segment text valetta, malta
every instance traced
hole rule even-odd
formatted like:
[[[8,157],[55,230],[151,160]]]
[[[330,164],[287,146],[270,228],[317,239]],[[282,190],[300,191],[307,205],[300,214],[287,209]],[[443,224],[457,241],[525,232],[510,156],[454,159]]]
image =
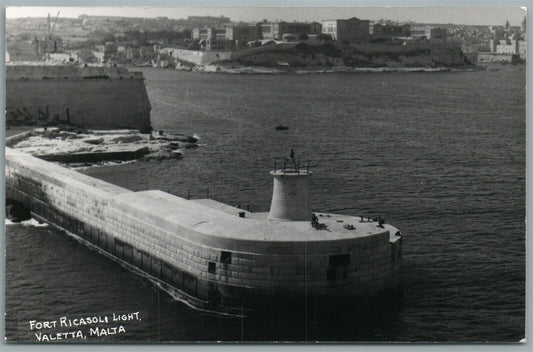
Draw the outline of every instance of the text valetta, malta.
[[[89,333],[90,336],[95,336],[99,337],[118,334],[125,333],[126,331],[124,327],[123,326],[119,326],[117,327],[100,328],[98,327],[90,328]]]

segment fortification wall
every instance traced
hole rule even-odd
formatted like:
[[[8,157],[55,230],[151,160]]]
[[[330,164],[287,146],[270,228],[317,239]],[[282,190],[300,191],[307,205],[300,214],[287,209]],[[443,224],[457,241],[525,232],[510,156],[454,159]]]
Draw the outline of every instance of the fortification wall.
[[[209,235],[184,226],[176,214],[187,211],[183,208],[190,201],[159,191],[132,192],[6,147],[6,197],[26,204],[32,212],[52,223],[77,235],[119,258],[139,268],[165,283],[180,290],[197,299],[194,304],[208,306],[220,303],[233,306],[250,305],[259,297],[307,294],[329,295],[334,297],[349,296],[366,296],[396,287],[401,279],[401,238],[391,244],[389,231],[384,231],[377,235],[327,241],[266,241],[236,238],[223,235]],[[139,204],[161,202],[161,208],[147,211]],[[205,211],[216,217],[220,210],[206,208]],[[254,220],[235,217],[235,223]],[[168,204],[176,204],[169,210]]]
[[[214,51],[200,51],[181,49],[168,49],[172,57],[198,65],[206,65],[218,61],[231,59],[232,55],[232,52]]]
[[[77,69],[70,67],[62,67],[55,69],[36,66],[26,66],[20,67],[6,66],[6,123],[11,124],[67,122],[86,128],[99,129],[129,128],[144,130],[150,129],[150,112],[151,108],[142,77],[141,73],[131,73],[120,70],[94,70],[94,68]]]
[[[91,66],[83,67],[68,65],[6,65],[6,80],[27,79],[64,79],[87,78],[93,78],[130,79],[143,79],[143,76],[141,72],[131,72],[124,68],[120,67],[109,67]]]
[[[251,55],[255,55],[263,53],[281,51],[287,51],[285,50],[296,46],[299,43],[291,42],[287,43],[281,43],[274,45],[269,45],[265,46],[248,48],[239,50],[232,53],[231,59],[236,60],[242,57]]]

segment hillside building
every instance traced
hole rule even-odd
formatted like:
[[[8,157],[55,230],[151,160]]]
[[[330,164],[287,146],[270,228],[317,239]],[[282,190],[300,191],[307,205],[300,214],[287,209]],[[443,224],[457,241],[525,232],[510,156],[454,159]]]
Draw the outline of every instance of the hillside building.
[[[435,27],[437,28],[431,28],[430,31],[429,39],[433,41],[447,41],[448,37],[447,30],[446,28]]]
[[[214,32],[215,28],[213,27],[204,27],[200,28],[193,28],[191,32],[192,39],[206,40],[213,39],[214,37]]]
[[[355,17],[348,19],[322,20],[322,33],[330,35],[332,39],[341,42],[358,42],[368,40],[370,37],[370,20],[361,20]]]
[[[491,28],[492,38],[489,43],[491,52],[495,54],[502,54],[511,55],[516,59],[525,60],[527,56],[527,41],[526,34],[521,32],[521,28],[516,26],[494,26]]]
[[[298,40],[310,36],[315,36],[320,34],[322,30],[322,25],[317,22],[313,22],[309,23],[305,22],[264,22],[260,24],[260,28],[262,39],[279,40],[290,37],[291,39]]]
[[[411,32],[410,37],[416,40],[425,39],[435,41],[448,41],[448,32],[446,28],[437,27],[433,27],[428,25],[423,25],[421,26],[411,26]]]
[[[384,24],[378,23],[371,26],[371,31],[372,37],[377,38],[385,38],[404,37],[408,37],[411,33],[410,26],[407,24],[402,25],[398,25]]]
[[[518,43],[518,54],[520,58],[520,59],[525,60],[527,59],[527,40],[519,40]]]
[[[498,41],[494,40],[490,41],[491,52],[499,54],[509,54],[518,56],[521,59],[525,60],[527,55],[527,41],[523,40],[511,39],[502,39]]]
[[[219,27],[210,27],[194,28],[191,33],[193,39],[204,41],[206,49],[210,50],[244,46],[246,42],[260,39],[260,30],[258,26],[254,25],[226,25]]]
[[[429,39],[430,35],[430,26],[411,26],[411,38],[417,40],[425,39]]]
[[[513,55],[511,54],[496,53],[488,52],[480,52],[477,56],[477,62],[480,63],[509,63],[513,62]]]

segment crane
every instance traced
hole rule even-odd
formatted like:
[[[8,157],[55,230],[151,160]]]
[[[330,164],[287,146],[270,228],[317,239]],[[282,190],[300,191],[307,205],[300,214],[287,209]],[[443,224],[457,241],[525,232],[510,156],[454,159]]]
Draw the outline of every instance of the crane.
[[[54,40],[52,38],[54,30],[58,21],[58,16],[59,18],[60,11],[58,11],[52,27],[50,19],[50,14],[48,14],[48,39],[47,37],[48,45],[47,55],[49,59],[49,53],[55,53],[57,50],[57,42]],[[52,44],[53,41],[53,51],[51,50]]]

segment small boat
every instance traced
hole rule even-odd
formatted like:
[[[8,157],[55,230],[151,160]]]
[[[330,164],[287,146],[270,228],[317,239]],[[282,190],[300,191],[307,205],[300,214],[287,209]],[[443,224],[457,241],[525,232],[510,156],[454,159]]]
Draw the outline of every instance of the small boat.
[[[274,128],[277,130],[288,130],[289,127],[287,126],[279,125]]]

